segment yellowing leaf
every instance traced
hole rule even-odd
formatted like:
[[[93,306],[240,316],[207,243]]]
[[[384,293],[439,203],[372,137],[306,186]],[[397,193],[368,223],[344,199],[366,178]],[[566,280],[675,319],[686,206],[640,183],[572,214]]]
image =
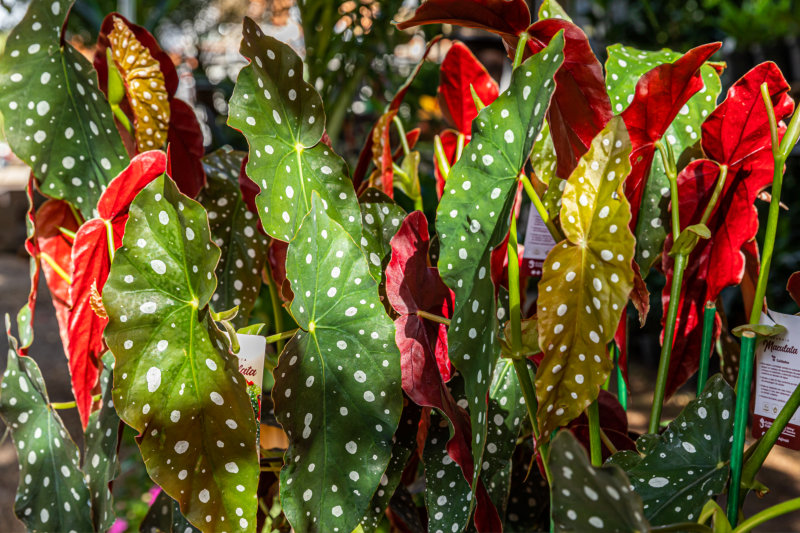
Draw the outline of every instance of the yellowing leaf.
[[[613,366],[606,352],[606,345],[613,337],[621,314],[633,286],[633,271],[631,266],[635,242],[628,225],[631,217],[629,204],[620,188],[630,170],[630,141],[623,121],[615,116],[595,138],[590,149],[583,157],[567,182],[562,199],[560,219],[566,238],[551,251],[544,264],[542,278],[539,285],[538,321],[539,343],[545,355],[537,371],[536,388],[539,405],[538,417],[544,435],[574,419],[594,400]]]
[[[148,48],[139,41],[133,32],[119,16],[113,18],[113,29],[109,35],[113,59],[127,87],[128,99],[135,117],[134,125],[136,142],[140,151],[162,148],[166,141],[170,117],[169,97],[159,62],[152,56]]]

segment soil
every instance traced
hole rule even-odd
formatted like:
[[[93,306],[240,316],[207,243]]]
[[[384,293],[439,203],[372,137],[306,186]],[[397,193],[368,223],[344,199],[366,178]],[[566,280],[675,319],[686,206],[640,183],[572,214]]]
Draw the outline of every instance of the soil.
[[[35,322],[36,337],[31,354],[39,365],[47,384],[51,401],[70,401],[72,396],[66,360],[59,336],[53,308],[49,300],[47,287],[41,283]],[[770,493],[760,499],[752,495],[748,496],[745,506],[745,515],[749,516],[769,506],[800,496],[800,462],[798,452],[776,447],[769,456],[759,478],[770,489]],[[27,298],[29,284],[27,259],[13,254],[0,254],[0,315],[8,313],[13,317]],[[21,523],[14,518],[13,508],[18,476],[18,468],[15,450],[10,439],[6,439],[0,446],[0,533],[14,533],[26,531]],[[631,386],[631,397],[628,414],[631,430],[641,432],[646,429],[652,396],[649,385],[655,380],[655,369],[634,366],[630,368]],[[786,532],[800,532],[800,511],[760,526],[757,531]],[[686,387],[676,395],[664,406],[664,419],[673,418],[693,397],[690,387]],[[74,409],[60,412],[72,435],[80,439],[80,424]],[[0,420],[0,436],[5,432],[5,425]],[[5,369],[5,358],[0,358],[0,368]]]

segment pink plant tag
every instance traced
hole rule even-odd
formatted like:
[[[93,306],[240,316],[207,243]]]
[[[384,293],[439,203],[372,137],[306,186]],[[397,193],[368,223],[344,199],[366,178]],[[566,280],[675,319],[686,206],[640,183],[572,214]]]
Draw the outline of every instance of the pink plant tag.
[[[541,276],[544,261],[550,251],[556,244],[547,227],[533,204],[531,204],[530,208],[525,237],[522,267],[523,272],[530,276]]]
[[[754,438],[760,438],[772,424],[789,397],[800,382],[800,316],[788,315],[770,311],[768,315],[762,312],[760,324],[773,325],[781,325],[787,328],[785,333],[760,340],[756,349],[756,370],[754,410],[752,433]],[[800,409],[793,414],[789,423],[778,438],[778,444],[791,449],[800,450]]]

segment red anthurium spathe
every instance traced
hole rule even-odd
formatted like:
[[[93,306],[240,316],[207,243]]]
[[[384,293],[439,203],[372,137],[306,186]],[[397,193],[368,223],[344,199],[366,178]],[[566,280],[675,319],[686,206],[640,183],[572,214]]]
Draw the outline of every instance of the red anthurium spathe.
[[[632,216],[630,227],[635,230],[646,181],[656,149],[655,143],[660,140],[681,109],[692,96],[704,87],[699,70],[706,60],[718,50],[722,43],[712,43],[694,48],[672,63],[664,63],[654,68],[641,77],[636,86],[634,97],[629,106],[621,114],[628,130],[632,146],[630,158],[632,169],[625,183],[625,193],[630,203]]]
[[[526,30],[530,36],[527,46],[530,53],[539,53],[560,30],[565,32],[564,63],[555,75],[556,87],[547,115],[547,119],[557,156],[557,176],[566,179],[572,173],[580,158],[589,148],[592,140],[603,128],[612,116],[611,103],[606,90],[602,66],[593,52],[585,34],[577,25],[562,19],[544,19],[533,24]]]
[[[130,86],[125,80],[127,97],[120,105],[124,112],[135,121],[140,120],[136,113],[135,98],[148,98],[144,92],[140,96],[141,87],[137,82],[152,78],[148,83],[153,82],[165,91],[168,102],[168,127],[166,133],[166,141],[169,145],[171,158],[174,162],[170,175],[184,194],[193,198],[199,193],[206,181],[205,174],[200,158],[204,155],[203,135],[194,112],[190,106],[175,96],[178,86],[178,74],[170,57],[162,50],[153,36],[144,28],[132,23],[117,13],[110,13],[103,21],[99,35],[93,64],[97,72],[100,89],[108,96],[108,81],[109,73],[106,52],[112,45],[109,37],[115,29],[115,24],[130,32],[139,44],[125,43],[129,47],[124,51],[129,61],[142,61],[150,57],[155,64],[146,66],[142,70],[158,68],[160,72],[138,73],[133,77]],[[141,146],[137,144],[137,152],[163,148],[160,144]],[[119,70],[123,70],[129,65],[117,65]],[[152,122],[152,117],[141,117],[142,121],[146,118]]]
[[[794,272],[790,277],[787,283],[786,288],[793,300],[800,306],[800,272]]]
[[[451,367],[447,354],[447,326],[419,316],[416,311],[423,311],[449,319],[453,310],[453,293],[440,279],[437,268],[429,266],[428,250],[429,242],[427,220],[422,212],[414,211],[406,217],[397,233],[391,240],[392,256],[386,271],[386,292],[391,305],[401,315],[395,322],[396,342],[401,354],[402,387],[411,400],[420,406],[438,408],[450,421],[454,429],[453,436],[447,445],[448,454],[461,467],[466,479],[471,482],[474,472],[474,463],[471,451],[471,430],[469,416],[455,401],[444,383],[451,377]],[[475,520],[478,531],[499,531],[499,517],[482,483],[479,479]]]
[[[113,254],[121,244],[129,207],[137,193],[154,179],[164,173],[167,163],[165,153],[158,151],[150,151],[137,155],[123,172],[112,181],[101,197],[98,204],[98,217],[85,222],[77,231],[71,253],[72,283],[69,287],[69,295],[72,305],[67,330],[67,352],[73,389],[79,414],[85,429],[92,406],[92,395],[99,375],[100,359],[106,348],[102,334],[108,320],[103,311],[95,307],[96,296],[101,294],[110,270]],[[153,258],[153,270],[159,274],[159,261]]]
[[[741,283],[745,268],[745,259],[742,248],[755,237],[758,229],[758,214],[754,204],[759,193],[772,182],[774,166],[767,113],[760,91],[761,83],[767,84],[778,122],[792,114],[794,105],[788,94],[789,86],[774,63],[763,63],[750,71],[732,86],[725,101],[704,121],[702,143],[705,154],[712,158],[693,161],[678,175],[679,211],[682,227],[699,223],[721,173],[721,165],[728,169],[721,195],[707,222],[712,238],[708,240],[701,239],[691,254],[685,271],[667,387],[667,395],[671,394],[697,370],[699,349],[701,341],[703,308],[706,301],[715,301],[723,288]],[[661,299],[666,313],[673,274],[673,259],[665,254],[662,266],[668,280]],[[665,247],[670,249],[673,239],[669,235]],[[719,331],[719,319],[714,334]]]
[[[530,22],[530,13],[527,3],[523,0],[428,0],[420,5],[411,18],[398,24],[397,27],[402,30],[422,25],[441,23],[446,23],[460,26],[480,29],[501,35],[508,42],[516,42],[518,35],[526,29]]]

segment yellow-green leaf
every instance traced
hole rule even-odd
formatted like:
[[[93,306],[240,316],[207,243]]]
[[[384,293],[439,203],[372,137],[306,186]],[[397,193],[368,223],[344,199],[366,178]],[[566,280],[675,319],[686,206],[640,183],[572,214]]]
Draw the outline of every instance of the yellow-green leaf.
[[[545,355],[537,371],[536,388],[539,405],[538,415],[543,434],[568,423],[596,398],[613,365],[606,352],[606,344],[613,338],[619,318],[633,286],[632,262],[635,240],[628,226],[631,217],[630,207],[620,187],[629,172],[630,141],[623,121],[615,116],[592,141],[592,145],[568,180],[563,194],[560,218],[566,238],[551,251],[544,264],[542,278],[539,284],[538,325],[540,346]]]

